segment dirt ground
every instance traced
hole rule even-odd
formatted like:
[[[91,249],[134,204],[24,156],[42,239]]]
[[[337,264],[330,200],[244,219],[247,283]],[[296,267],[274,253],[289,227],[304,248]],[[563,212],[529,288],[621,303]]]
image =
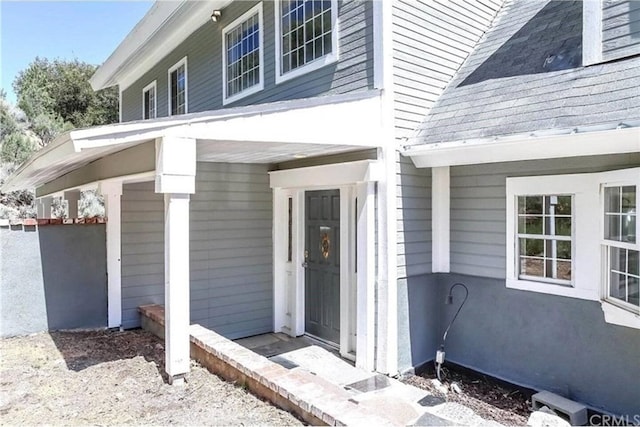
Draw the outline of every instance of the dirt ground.
[[[292,415],[260,400],[240,387],[222,380],[194,362],[185,386],[170,386],[162,378],[164,349],[162,342],[148,332],[137,330],[122,332],[97,331],[85,332],[58,332],[0,340],[0,424],[21,425],[51,424],[78,425],[98,424],[102,425],[125,424],[164,425],[170,424],[191,425],[301,425],[302,423]]]
[[[405,379],[405,383],[430,391],[436,396],[446,401],[459,403],[471,409],[484,419],[495,421],[504,425],[526,425],[530,414],[531,398],[533,391],[519,388],[498,381],[486,376],[445,364],[441,374],[442,383],[449,391],[445,394],[438,390],[432,382],[436,377],[434,368],[430,367],[419,375],[415,375]],[[460,393],[454,392],[450,386],[454,383],[458,385]]]

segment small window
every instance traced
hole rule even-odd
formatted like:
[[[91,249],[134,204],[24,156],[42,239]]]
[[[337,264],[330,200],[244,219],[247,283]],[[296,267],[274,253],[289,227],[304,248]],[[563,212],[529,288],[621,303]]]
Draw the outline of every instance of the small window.
[[[281,0],[277,5],[277,25],[280,29],[277,33],[277,60],[279,71],[276,77],[277,82],[286,80],[321,67],[337,60],[337,0],[304,0]]]
[[[178,115],[187,113],[187,59],[186,57],[169,69],[168,73],[169,87],[169,115]]]
[[[143,89],[143,119],[152,119],[156,118],[157,105],[156,94],[156,80],[151,83]]]
[[[518,278],[564,285],[572,285],[572,195],[527,195],[518,197],[517,229],[518,261]]]
[[[223,89],[224,93],[223,102],[225,104],[235,101],[243,97],[259,91],[263,89],[262,30],[262,2],[223,29],[223,56],[224,60],[223,67],[224,85]]]
[[[611,302],[637,313],[640,312],[640,253],[637,249],[637,186],[629,185],[605,186],[603,195],[604,227],[603,243],[605,254],[604,264],[606,268],[605,276],[606,294],[605,298]]]
[[[293,201],[292,197],[288,197],[288,227],[287,246],[288,248],[287,261],[290,262],[292,261],[293,243]]]

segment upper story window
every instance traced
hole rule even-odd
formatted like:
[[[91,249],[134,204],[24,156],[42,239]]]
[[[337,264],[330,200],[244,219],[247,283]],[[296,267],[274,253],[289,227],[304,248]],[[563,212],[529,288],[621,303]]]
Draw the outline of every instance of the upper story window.
[[[640,329],[640,243],[637,224],[639,206],[640,167],[614,171],[585,174],[507,178],[507,237],[506,286],[510,288],[591,300],[600,301],[607,322]]]
[[[223,56],[224,60],[223,67],[223,104],[230,103],[263,89],[263,52],[262,48],[263,42],[263,13],[262,2],[223,29]]]
[[[276,75],[276,83],[281,82],[314,70],[337,61],[338,42],[337,37],[337,0],[280,0],[276,5],[276,38],[276,60],[278,71]]]
[[[169,115],[174,115],[185,114],[188,112],[187,105],[188,100],[187,89],[187,58],[185,57],[168,70],[168,82],[169,100],[168,98]]]
[[[157,114],[157,87],[155,79],[153,82],[146,86],[143,90],[143,119],[152,119],[156,118]]]

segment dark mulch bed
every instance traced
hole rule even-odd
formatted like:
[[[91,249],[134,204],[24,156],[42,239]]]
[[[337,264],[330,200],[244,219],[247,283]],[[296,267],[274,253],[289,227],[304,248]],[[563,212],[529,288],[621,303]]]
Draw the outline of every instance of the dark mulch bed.
[[[433,364],[426,365],[418,374],[407,378],[404,382],[426,390],[445,401],[459,403],[471,409],[484,419],[491,420],[507,425],[525,425],[531,412],[531,397],[536,391],[517,386],[454,364],[446,363],[441,371],[442,384],[449,390],[446,394],[436,388],[432,381],[437,378]],[[451,384],[457,384],[461,391],[457,393],[451,389]]]

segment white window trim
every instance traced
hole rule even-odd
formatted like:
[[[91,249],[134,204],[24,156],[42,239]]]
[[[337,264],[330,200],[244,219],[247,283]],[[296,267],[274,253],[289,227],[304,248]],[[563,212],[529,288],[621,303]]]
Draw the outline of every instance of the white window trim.
[[[264,89],[264,36],[263,13],[263,3],[261,2],[222,29],[222,65],[223,105],[229,104],[261,91]],[[240,24],[255,14],[257,10],[258,14],[259,26],[259,84],[255,85],[232,96],[227,97],[227,47],[226,34]]]
[[[593,206],[598,206],[599,195],[592,180],[586,179],[591,175],[582,174],[578,175],[567,175],[507,178],[507,266],[506,270],[507,278],[506,283],[508,288],[565,296],[590,300],[599,300],[600,294],[597,280],[592,279],[599,276],[599,256],[597,236],[587,231],[598,228],[598,217],[592,215]],[[537,281],[519,279],[517,264],[519,260],[516,252],[517,244],[517,224],[516,217],[518,196],[533,195],[573,195],[572,220],[572,286]]]
[[[153,119],[157,118],[157,99],[158,95],[157,86],[157,80],[155,80],[143,88],[142,93],[142,115],[143,121],[145,118],[145,95],[149,90],[153,88],[154,90],[154,115],[153,117],[149,117],[149,119]]]
[[[185,74],[185,110],[184,114],[188,114],[188,76],[187,55],[178,62],[168,69],[167,75],[168,79],[167,83],[168,93],[168,116],[172,116],[171,82],[171,73],[184,64]]]
[[[603,187],[622,184],[640,186],[640,167],[599,173],[506,178],[506,243],[506,288],[530,291],[596,301],[600,302],[607,323],[640,329],[640,315],[609,301],[606,292],[606,261],[603,256],[605,239],[603,239],[604,221],[603,209],[604,205]],[[573,256],[572,287],[522,280],[517,277],[517,258],[516,247],[517,223],[516,219],[517,205],[517,195],[533,195],[548,194],[570,194],[574,195],[573,206]],[[625,246],[635,250],[640,249],[640,243],[637,238],[636,244]],[[637,199],[637,210],[640,204]],[[640,234],[638,228],[635,233]]]
[[[617,242],[604,239],[604,215],[603,215],[605,203],[604,194],[604,188],[609,187],[631,185],[636,186],[637,195],[640,191],[640,168],[607,172],[599,174],[600,196],[599,212],[601,219],[600,230],[599,234],[600,238],[602,262],[602,267],[601,280],[603,284],[601,288],[602,308],[607,322],[618,325],[636,328],[640,329],[640,311],[635,313],[629,310],[628,306],[623,302],[619,302],[614,298],[610,298],[608,294],[608,283],[609,277],[608,261],[606,258],[606,247],[619,247],[636,251],[640,251],[640,229],[636,227],[636,243]],[[640,198],[636,197],[636,213],[640,212]],[[635,181],[633,178],[635,172]]]
[[[281,75],[281,61],[282,57],[281,46],[281,19],[280,15],[281,7],[281,0],[276,0],[274,4],[275,34],[275,65],[276,69],[275,78],[276,85],[317,70],[338,61],[339,57],[339,49],[338,36],[339,32],[338,7],[338,0],[331,0],[331,8],[332,30],[331,34],[332,40],[332,52],[324,56],[286,73]]]

